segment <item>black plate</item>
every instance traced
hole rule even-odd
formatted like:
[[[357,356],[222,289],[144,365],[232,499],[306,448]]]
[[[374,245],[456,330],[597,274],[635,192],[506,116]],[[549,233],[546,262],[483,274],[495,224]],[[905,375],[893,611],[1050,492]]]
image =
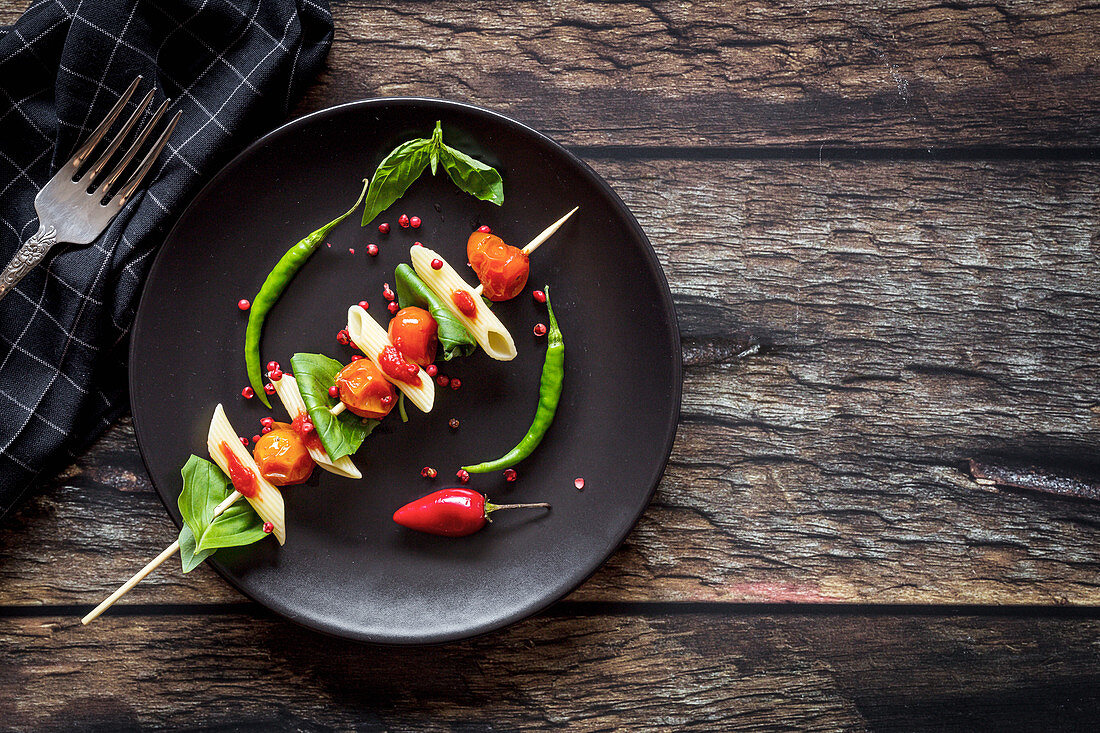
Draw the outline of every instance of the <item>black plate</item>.
[[[462,379],[461,390],[437,390],[435,409],[426,416],[410,405],[408,425],[391,413],[354,458],[365,476],[358,482],[317,471],[308,484],[285,489],[288,540],[280,549],[273,540],[219,552],[214,567],[244,594],[292,620],[325,632],[375,643],[429,643],[460,639],[492,630],[534,614],[577,587],[611,555],[639,518],[655,490],[673,443],[681,396],[681,353],[671,294],[651,245],[625,205],[589,167],[543,135],[498,114],[458,103],[418,99],[384,99],[340,105],[291,122],[256,142],[218,174],[187,209],[161,249],[145,287],[132,336],[130,382],[136,437],[154,484],[177,525],[181,467],[191,453],[205,455],[205,435],[213,408],[220,401],[237,431],[251,437],[267,412],[259,401],[240,398],[246,380],[242,352],[246,315],[235,307],[241,297],[253,298],[268,271],[289,246],[348,207],[382,155],[404,139],[429,135],[437,118],[443,121],[446,141],[497,167],[505,182],[506,203],[500,208],[463,194],[443,175],[425,174],[382,218],[393,226],[388,236],[347,219],[302,269],[267,319],[262,355],[288,366],[294,352],[320,352],[345,361],[353,352],[335,342],[350,304],[365,299],[383,323],[389,318],[380,289],[418,239],[464,271],[466,237],[482,223],[519,247],[576,204],[580,212],[533,256],[529,290],[549,282],[566,343],[565,389],[555,422],[535,455],[518,465],[519,481],[507,484],[500,474],[473,477],[469,484],[495,501],[550,501],[553,510],[501,512],[487,529],[469,538],[449,539],[412,532],[392,523],[391,513],[408,501],[450,485],[460,464],[500,456],[524,434],[533,415],[546,342],[531,333],[546,311],[527,294],[494,307],[515,338],[520,356],[505,364],[483,356],[439,363],[441,372]],[[402,211],[423,218],[422,228],[402,230],[395,222]],[[439,469],[435,481],[419,477],[425,464]],[[372,259],[365,250],[372,241],[382,250]],[[462,421],[457,432],[447,427],[452,416]]]

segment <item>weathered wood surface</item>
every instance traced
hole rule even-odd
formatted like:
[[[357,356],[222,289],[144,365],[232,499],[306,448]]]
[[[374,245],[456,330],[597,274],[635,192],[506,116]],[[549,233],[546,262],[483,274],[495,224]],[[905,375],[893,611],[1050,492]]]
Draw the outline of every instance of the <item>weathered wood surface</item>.
[[[966,458],[998,451],[1032,456],[1053,465],[1100,445],[1100,367],[1095,358],[1100,330],[1100,301],[1092,292],[1097,268],[1095,199],[1100,187],[1100,164],[1085,162],[888,162],[704,161],[596,161],[638,215],[657,247],[676,294],[687,362],[683,416],[674,455],[655,502],[625,548],[575,596],[583,600],[798,601],[997,604],[1100,603],[1100,505],[980,490],[962,469]],[[117,431],[12,520],[0,539],[0,604],[91,603],[172,540],[172,526],[150,488],[128,428]],[[174,564],[130,596],[133,602],[177,602],[238,597],[210,571],[185,579]],[[743,359],[735,356],[746,339],[760,342],[763,351]]]
[[[582,728],[930,729],[1090,727],[1097,712],[1100,505],[983,488],[967,477],[966,458],[1005,455],[1100,476],[1099,298],[1100,190],[1100,7],[1072,2],[780,2],[411,3],[335,2],[336,39],[326,71],[295,113],[374,95],[419,95],[462,99],[504,111],[574,147],[622,194],[653,241],[677,300],[686,366],[684,412],[672,461],[652,507],[609,565],[551,612],[485,639],[417,651],[369,648],[321,637],[265,615],[204,567],[184,578],[174,563],[149,578],[112,614],[84,630],[75,619],[175,536],[147,480],[126,419],[0,526],[0,725],[23,729],[168,727],[389,729],[571,727]],[[0,0],[0,23],[12,22],[26,2]]]
[[[490,637],[442,647],[395,649],[349,645],[276,620],[228,612],[212,620],[206,615],[114,617],[87,631],[67,617],[0,618],[0,673],[7,677],[3,725],[14,729],[69,730],[75,722],[102,729],[216,727],[223,730],[323,729],[478,730],[567,727],[572,730],[918,730],[986,729],[1003,720],[1013,729],[1090,728],[1100,696],[1097,619],[777,615],[773,614],[648,616],[617,612],[589,614],[543,616]]]
[[[414,3],[335,2],[337,34],[328,72],[307,96],[301,110],[372,96],[430,96],[465,100],[498,109],[574,145],[724,146],[831,145],[911,146],[923,150],[964,145],[1021,146],[1094,146],[1100,143],[1100,46],[1100,7],[1067,0],[1020,2],[905,0],[890,3],[717,0],[690,3],[664,2],[499,3],[488,0],[458,3],[431,0]]]

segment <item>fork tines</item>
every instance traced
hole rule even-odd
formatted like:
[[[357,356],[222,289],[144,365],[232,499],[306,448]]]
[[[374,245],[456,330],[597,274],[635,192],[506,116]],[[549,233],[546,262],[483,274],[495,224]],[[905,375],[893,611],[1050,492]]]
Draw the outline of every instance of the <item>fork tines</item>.
[[[149,120],[128,146],[101,182],[99,180],[109,162],[117,155],[121,147],[146,111],[155,94],[155,88],[148,92],[94,163],[74,179],[90,191],[96,189],[117,199],[117,204],[120,208],[134,193],[165,146],[183,112],[177,111],[149,149],[128,180],[112,193],[112,188],[145,145],[167,110],[171,100],[164,100]],[[75,175],[89,158],[119,117],[144,77],[138,75],[69,162]]]

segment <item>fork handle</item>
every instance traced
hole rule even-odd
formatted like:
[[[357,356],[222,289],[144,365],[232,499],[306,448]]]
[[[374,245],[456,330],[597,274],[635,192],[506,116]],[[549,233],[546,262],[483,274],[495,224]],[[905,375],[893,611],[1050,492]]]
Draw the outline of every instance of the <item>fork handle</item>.
[[[31,270],[40,263],[57,241],[55,228],[41,223],[37,233],[27,240],[6,267],[0,275],[0,300]]]

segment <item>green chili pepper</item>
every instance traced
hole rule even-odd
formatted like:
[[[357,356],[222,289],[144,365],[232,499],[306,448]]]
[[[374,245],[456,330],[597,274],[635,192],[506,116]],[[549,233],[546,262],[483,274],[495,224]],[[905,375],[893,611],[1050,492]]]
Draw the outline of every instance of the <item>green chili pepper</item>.
[[[526,434],[516,447],[497,460],[462,467],[469,473],[486,473],[510,467],[528,457],[540,443],[553,421],[562,392],[564,371],[564,359],[565,351],[564,342],[550,303],[550,289],[548,285],[544,289],[550,324],[548,332],[548,345],[540,382],[538,407],[531,426]]]
[[[244,355],[250,384],[256,395],[264,405],[270,408],[270,403],[262,385],[260,343],[264,321],[269,312],[295,275],[320,245],[330,230],[345,219],[358,208],[367,192],[368,183],[365,179],[363,190],[354,206],[339,217],[313,232],[288,250],[270,272],[253,301],[246,330]]]

